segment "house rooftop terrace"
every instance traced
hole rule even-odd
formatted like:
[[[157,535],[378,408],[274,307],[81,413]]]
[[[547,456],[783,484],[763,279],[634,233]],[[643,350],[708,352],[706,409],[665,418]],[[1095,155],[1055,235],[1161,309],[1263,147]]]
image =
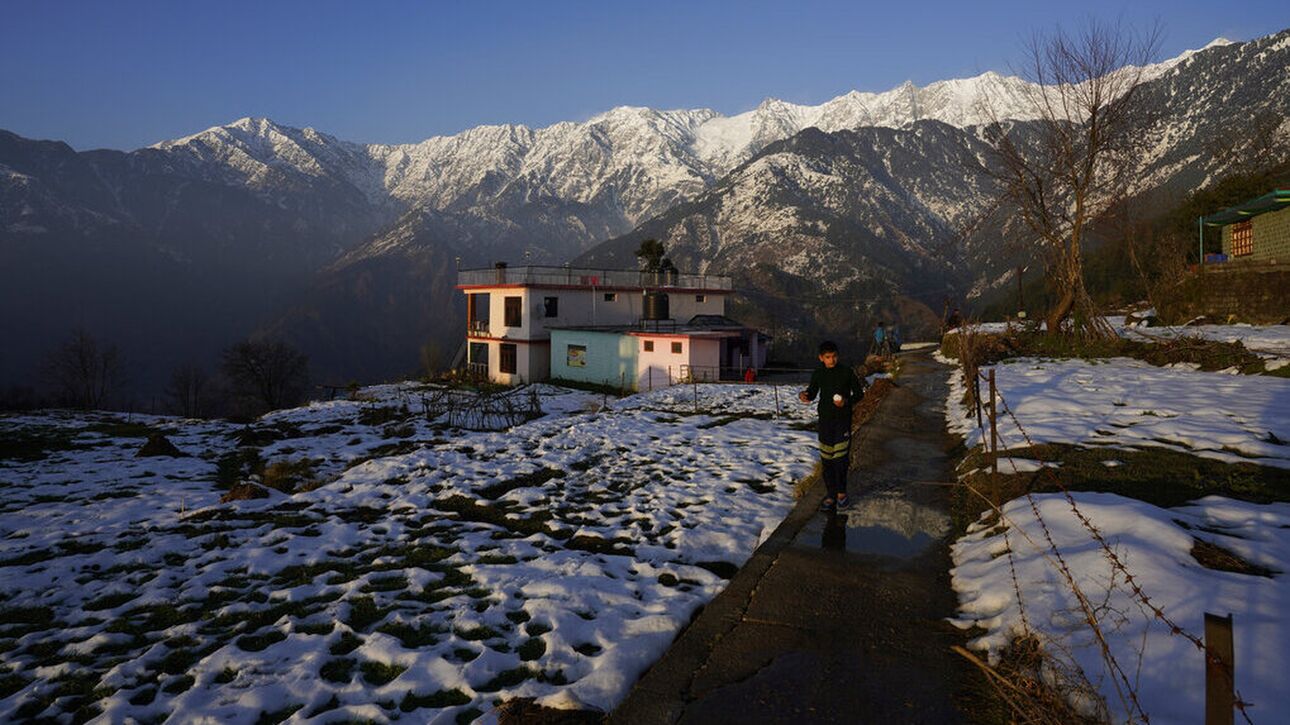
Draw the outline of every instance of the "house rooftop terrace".
[[[732,277],[725,275],[687,273],[675,271],[651,271],[563,266],[538,266],[527,265],[514,267],[506,266],[459,270],[457,288],[462,289],[498,287],[532,287],[610,289],[636,289],[666,291],[673,289],[681,291],[733,292]]]

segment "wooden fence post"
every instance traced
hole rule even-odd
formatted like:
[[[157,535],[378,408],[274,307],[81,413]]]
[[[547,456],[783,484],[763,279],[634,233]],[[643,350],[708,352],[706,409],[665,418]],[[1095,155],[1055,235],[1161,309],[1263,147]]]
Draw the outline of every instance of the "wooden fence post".
[[[694,410],[696,414],[699,412],[699,408],[697,391],[698,389],[697,382],[697,378],[695,378],[691,370],[691,377],[693,389],[694,401]]]
[[[782,413],[781,412],[779,400],[778,395],[778,388],[777,384],[772,384],[774,395],[776,407],[776,418],[781,417]]]
[[[996,391],[995,370],[992,366],[989,372],[989,392],[990,396],[989,405],[989,415],[991,439],[990,444],[992,464],[992,474],[998,475],[998,447],[997,424]]]
[[[1234,723],[1235,688],[1233,634],[1231,613],[1224,617],[1206,612],[1204,616],[1205,630],[1206,662],[1205,725],[1230,725]]]

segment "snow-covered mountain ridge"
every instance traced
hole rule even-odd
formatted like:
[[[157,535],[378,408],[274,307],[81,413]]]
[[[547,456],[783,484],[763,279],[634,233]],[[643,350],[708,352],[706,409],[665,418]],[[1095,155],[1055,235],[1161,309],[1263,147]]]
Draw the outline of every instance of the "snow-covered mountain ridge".
[[[753,110],[727,117],[711,109],[658,110],[644,107],[620,106],[582,122],[562,122],[536,129],[516,124],[478,126],[454,135],[433,137],[414,144],[360,144],[344,141],[311,128],[296,129],[262,118],[247,118],[153,146],[205,178],[257,186],[268,184],[275,171],[341,179],[362,192],[374,205],[402,210],[422,205],[445,211],[478,205],[520,189],[524,198],[548,197],[585,204],[610,204],[630,226],[696,195],[770,144],[812,127],[829,132],[869,126],[903,128],[921,120],[937,120],[960,128],[987,123],[995,117],[1028,121],[1033,117],[1024,97],[1035,88],[1026,80],[989,71],[971,78],[938,81],[921,88],[910,82],[880,93],[852,91],[818,105],[804,105],[768,98]],[[1222,39],[1147,68],[1145,80],[1161,77],[1205,50],[1231,43]]]

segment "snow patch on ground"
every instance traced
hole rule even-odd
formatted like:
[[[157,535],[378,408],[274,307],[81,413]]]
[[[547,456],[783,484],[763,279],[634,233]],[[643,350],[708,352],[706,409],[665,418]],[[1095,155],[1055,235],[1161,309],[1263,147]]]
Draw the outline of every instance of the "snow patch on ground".
[[[997,389],[1017,420],[999,408],[1000,448],[1018,448],[1027,444],[1016,424],[1018,420],[1034,444],[1048,442],[1119,447],[1159,446],[1229,462],[1247,462],[1290,469],[1290,380],[1266,376],[1229,376],[1177,368],[1162,368],[1129,358],[1045,360],[1022,357],[994,366]],[[983,440],[974,415],[960,404],[965,390],[961,375],[954,374],[947,406],[947,419],[952,430],[964,436],[970,448]]]
[[[453,431],[417,412],[423,385],[365,388],[357,399],[322,402],[267,416],[250,427],[166,418],[132,418],[166,434],[188,458],[135,458],[143,439],[112,417],[63,413],[0,417],[0,436],[51,441],[48,451],[0,461],[5,497],[0,516],[0,719],[69,718],[74,707],[95,707],[109,721],[171,717],[241,723],[297,705],[296,721],[324,722],[347,718],[449,722],[515,695],[609,710],[663,651],[696,610],[710,600],[793,506],[792,485],[814,466],[813,406],[785,405],[779,416],[772,388],[746,385],[700,385],[697,413],[691,389],[667,389],[604,403],[602,396],[541,385],[544,417],[504,431]],[[317,489],[220,505],[217,478],[248,436],[265,462],[312,459]]]
[[[1257,505],[1214,496],[1170,510],[1111,494],[1075,493],[1075,502],[1122,560],[1152,601],[1187,632],[1202,635],[1204,613],[1234,614],[1236,687],[1258,720],[1275,721],[1290,710],[1290,690],[1284,687],[1284,674],[1290,665],[1290,626],[1284,613],[1290,608],[1290,581],[1283,569],[1290,558],[1290,504]],[[1009,640],[1023,631],[1022,606],[1029,623],[1056,652],[1065,648],[1106,698],[1114,721],[1124,721],[1129,714],[1120,710],[1111,678],[1074,596],[1047,553],[1043,531],[1025,498],[1004,505],[1004,526],[983,520],[969,528],[969,533],[953,545],[952,582],[961,602],[956,623],[964,629],[975,624],[986,631],[969,645],[996,657]],[[1137,694],[1152,722],[1189,722],[1204,710],[1204,658],[1191,642],[1174,634],[1133,597],[1101,548],[1095,545],[1061,494],[1034,495],[1038,510],[1084,594],[1100,608],[1102,626],[1114,657],[1135,682]],[[1216,544],[1253,563],[1276,571],[1271,577],[1212,570],[1201,565],[1190,553],[1196,539]],[[1009,545],[1023,601],[1018,603],[1007,552]]]

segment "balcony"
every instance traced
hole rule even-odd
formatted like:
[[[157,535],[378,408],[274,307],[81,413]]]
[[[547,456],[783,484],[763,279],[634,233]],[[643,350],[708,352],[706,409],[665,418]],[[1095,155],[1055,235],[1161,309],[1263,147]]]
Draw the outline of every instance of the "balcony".
[[[710,275],[673,272],[647,272],[636,270],[535,266],[510,267],[464,270],[458,272],[458,287],[484,287],[498,285],[553,286],[599,288],[604,287],[665,289],[670,288],[733,291],[732,278],[725,275]]]

